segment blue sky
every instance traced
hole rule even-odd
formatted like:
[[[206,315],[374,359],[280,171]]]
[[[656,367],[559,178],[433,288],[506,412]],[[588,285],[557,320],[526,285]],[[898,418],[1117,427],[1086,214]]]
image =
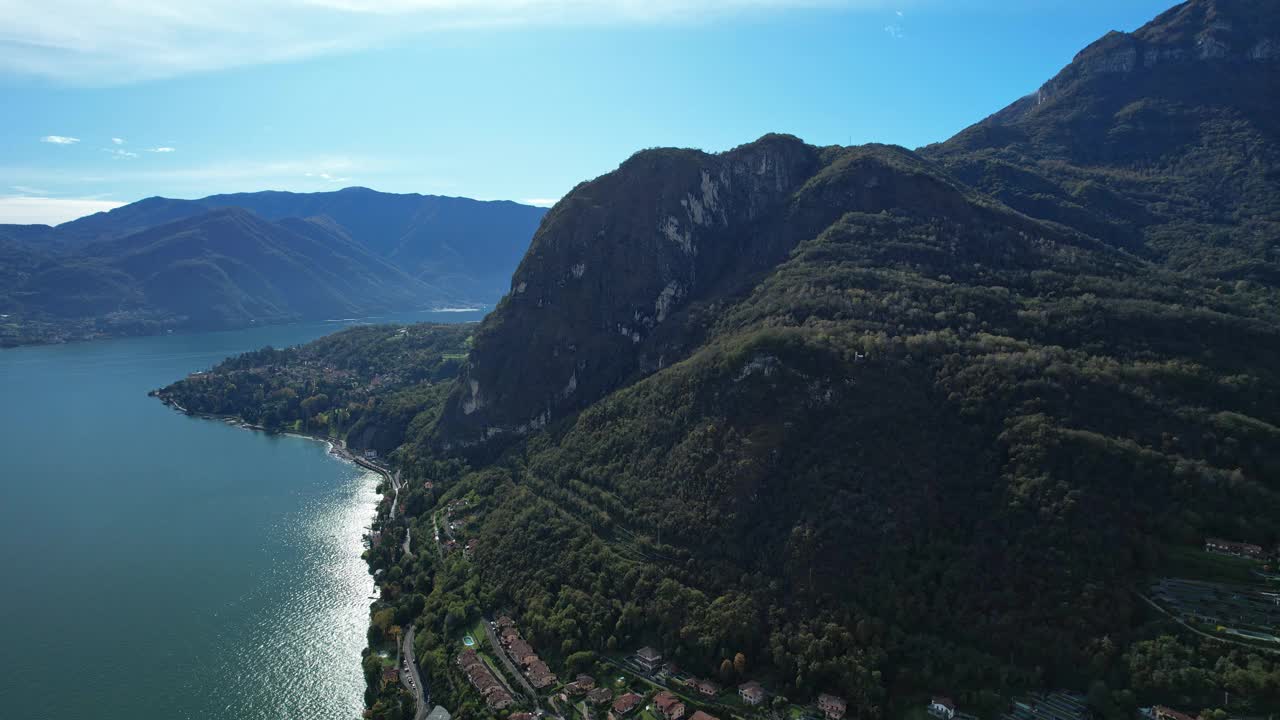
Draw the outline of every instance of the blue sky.
[[[551,203],[579,182],[609,171],[637,149],[669,145],[721,151],[773,131],[790,132],[816,144],[891,142],[912,148],[943,139],[1038,87],[1085,45],[1111,29],[1133,30],[1172,4],[1171,0],[680,0],[205,0],[196,11],[166,0],[0,0],[0,94],[0,222],[55,222],[152,195],[179,197],[268,189],[314,191],[361,185],[384,190]]]

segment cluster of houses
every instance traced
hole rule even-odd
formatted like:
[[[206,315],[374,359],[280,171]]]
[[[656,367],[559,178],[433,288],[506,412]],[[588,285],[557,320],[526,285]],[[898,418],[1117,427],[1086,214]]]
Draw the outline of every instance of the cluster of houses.
[[[819,709],[822,711],[827,720],[840,720],[846,714],[847,704],[845,699],[839,696],[824,693],[819,695],[817,704]]]
[[[479,656],[474,649],[467,648],[458,655],[456,661],[458,666],[467,677],[469,681],[484,698],[490,708],[496,710],[502,710],[512,705],[514,701],[510,693],[502,684]]]
[[[524,640],[510,617],[502,616],[496,622],[499,638],[504,650],[515,665],[519,667],[534,688],[540,690],[555,684],[558,678],[535,652],[530,644]]]
[[[685,720],[687,709],[683,702],[671,692],[663,690],[655,695],[653,701],[654,706],[664,720]],[[718,720],[718,718],[698,709],[688,716],[687,720]]]
[[[453,512],[466,508],[470,502],[465,498],[452,501],[445,506],[443,517],[445,539],[442,547],[446,553],[462,548],[468,558],[478,544],[478,540],[474,539],[469,540],[465,546],[461,545],[453,534],[465,525],[465,520],[452,520]],[[442,542],[438,534],[436,538],[437,543]]]
[[[1186,713],[1161,705],[1157,705],[1150,708],[1144,708],[1141,712],[1142,715],[1153,720],[1198,720],[1198,717],[1194,717]]]
[[[1204,547],[1205,551],[1217,554],[1261,560],[1266,559],[1266,552],[1261,546],[1253,544],[1226,540],[1218,538],[1210,538],[1205,541]]]
[[[574,681],[566,684],[564,690],[568,695],[579,696],[586,696],[586,701],[595,706],[599,706],[607,704],[613,700],[613,693],[607,688],[596,686],[596,681],[593,676],[585,674],[579,674]]]
[[[682,673],[671,663],[664,664],[662,654],[653,647],[646,646],[638,650],[631,658],[634,665],[655,676],[661,671],[672,681],[683,685],[709,699],[717,697],[724,689],[715,681]],[[664,690],[654,697],[655,705],[664,720],[685,720],[686,708],[677,696]],[[838,696],[824,693],[819,696],[817,704],[827,720],[841,720],[846,712],[846,701]],[[767,699],[768,693],[760,683],[753,680],[740,684],[737,689],[739,696],[747,706],[759,706]],[[713,717],[701,712],[695,712],[686,720],[716,720]]]

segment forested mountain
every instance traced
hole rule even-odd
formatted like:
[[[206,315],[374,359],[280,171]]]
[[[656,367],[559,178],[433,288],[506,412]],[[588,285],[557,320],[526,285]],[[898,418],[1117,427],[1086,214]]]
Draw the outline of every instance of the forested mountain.
[[[179,328],[204,329],[304,318],[364,315],[436,305],[490,303],[500,297],[544,210],[508,202],[480,202],[466,199],[378,193],[360,187],[335,192],[310,194],[269,192],[214,196],[200,200],[152,198],[57,226],[0,226],[0,241],[5,249],[0,270],[7,281],[0,289],[0,341],[10,344],[108,334],[129,334]]]
[[[1151,703],[1207,708],[1261,716],[1280,708],[1280,667],[1272,654],[1188,635],[1146,606],[1138,594],[1210,536],[1231,537],[1273,549],[1280,540],[1280,294],[1278,290],[1280,5],[1252,0],[1190,0],[1132,34],[1113,33],[1089,48],[1043,89],[946,142],[914,152],[889,146],[816,147],[776,134],[721,154],[665,149],[639,152],[610,174],[579,185],[549,213],[511,280],[511,291],[471,337],[469,354],[445,400],[422,404],[392,455],[411,479],[410,518],[384,519],[386,531],[430,537],[434,503],[468,497],[474,508],[467,533],[479,542],[469,559],[370,551],[398,623],[417,620],[419,649],[437,678],[455,678],[445,647],[480,610],[506,609],[553,659],[653,643],[694,673],[710,674],[740,651],[776,690],[797,698],[839,691],[859,718],[883,718],[944,690],[985,713],[999,713],[1002,695],[1037,687],[1090,688],[1094,708],[1114,718]],[[220,403],[221,371],[165,390],[197,411]],[[464,716],[484,713],[453,680],[444,684]],[[261,412],[248,400],[217,411]]]

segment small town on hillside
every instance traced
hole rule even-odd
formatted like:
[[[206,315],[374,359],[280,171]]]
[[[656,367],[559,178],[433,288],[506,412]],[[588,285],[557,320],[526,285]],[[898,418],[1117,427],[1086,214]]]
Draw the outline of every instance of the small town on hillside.
[[[600,656],[598,667],[609,672],[557,674],[524,635],[512,615],[505,614],[472,627],[460,638],[453,664],[494,715],[510,720],[709,720],[841,720],[851,713],[846,700],[833,690],[819,693],[809,704],[798,704],[770,690],[765,679],[739,678],[742,682],[727,687],[713,678],[686,671],[652,645]],[[1274,571],[1280,548],[1270,553],[1258,544],[1208,537],[1200,548],[1190,549],[1181,557],[1188,577],[1160,577],[1142,596],[1150,605],[1189,630],[1254,647],[1280,646],[1280,576]],[[1006,711],[989,720],[1098,720],[1082,691],[1032,692],[1014,699]],[[469,560],[479,541],[467,531],[478,522],[468,499],[449,500],[432,515],[437,552],[442,557],[458,552]],[[905,720],[980,720],[944,692],[925,700]],[[1201,720],[1195,711],[1158,704],[1142,709],[1134,720]]]

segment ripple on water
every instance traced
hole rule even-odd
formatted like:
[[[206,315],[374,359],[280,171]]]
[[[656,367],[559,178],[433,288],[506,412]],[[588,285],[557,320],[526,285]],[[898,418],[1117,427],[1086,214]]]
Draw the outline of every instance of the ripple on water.
[[[192,679],[190,690],[210,697],[203,707],[222,707],[226,717],[241,720],[285,720],[302,717],[311,720],[351,720],[360,716],[365,685],[359,659],[366,642],[369,596],[376,590],[362,557],[362,535],[374,513],[378,497],[375,491],[378,476],[352,467],[351,478],[330,493],[317,498],[272,530],[265,552],[271,559],[272,570],[255,591],[225,609],[228,616],[251,615],[245,623],[227,622],[228,631],[217,638],[221,646],[210,651],[207,656],[220,659],[220,665],[203,669],[209,674]]]

